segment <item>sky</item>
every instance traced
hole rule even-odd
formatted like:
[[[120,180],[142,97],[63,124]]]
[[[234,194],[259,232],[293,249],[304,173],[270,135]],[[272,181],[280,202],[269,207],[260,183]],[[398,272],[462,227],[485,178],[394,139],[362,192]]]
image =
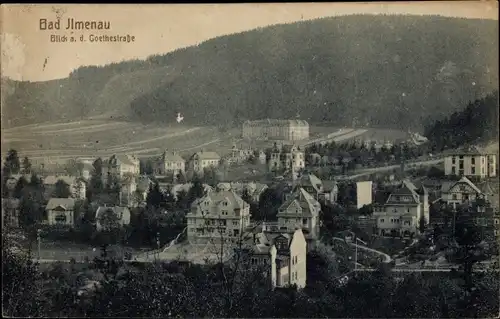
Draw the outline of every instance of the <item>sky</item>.
[[[101,65],[132,59],[144,59],[153,54],[164,54],[179,48],[195,45],[218,36],[241,32],[271,25],[327,17],[360,13],[383,14],[407,14],[422,15],[435,14],[446,16],[473,18],[498,19],[498,1],[447,1],[449,2],[348,3],[232,4],[184,4],[102,5],[90,4],[68,5],[2,5],[1,18],[2,28],[1,41],[2,53],[1,57],[2,75],[16,80],[33,81],[43,81],[67,77],[72,70],[85,65]],[[73,33],[77,39],[82,35],[87,39],[91,34],[98,35],[129,35],[135,37],[135,42],[127,43],[51,42],[51,35],[72,35],[64,29],[68,18],[83,20],[110,21],[111,30],[78,30]],[[61,30],[39,30],[39,19],[56,20],[59,15],[61,19]]]

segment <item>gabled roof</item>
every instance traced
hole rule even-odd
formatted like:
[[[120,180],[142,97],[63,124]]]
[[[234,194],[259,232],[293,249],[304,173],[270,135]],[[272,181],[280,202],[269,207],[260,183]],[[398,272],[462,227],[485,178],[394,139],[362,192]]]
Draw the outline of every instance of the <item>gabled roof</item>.
[[[72,198],[51,198],[48,202],[46,206],[46,210],[52,210],[59,206],[63,207],[66,210],[74,210],[74,205],[75,207],[76,200]]]
[[[117,161],[116,162],[117,164],[132,165],[134,166],[137,165],[137,159],[134,157],[130,155],[127,155],[120,154],[116,155],[113,155],[105,162],[110,163]]]
[[[455,186],[460,183],[464,183],[468,185],[477,193],[481,193],[483,192],[466,177],[462,177],[461,179],[452,183],[447,185],[448,189],[444,190],[443,188],[442,190],[443,192],[447,192],[449,191]]]
[[[227,200],[235,209],[242,209],[247,208],[249,204],[244,201],[241,197],[231,190],[221,190],[217,191],[210,192],[194,203],[192,203],[196,205],[208,199],[209,200],[217,205]]]
[[[319,203],[315,200],[313,196],[312,196],[302,188],[298,188],[280,207],[277,215],[278,217],[290,215],[296,215],[295,211],[291,213],[287,210],[291,207],[293,210],[293,207],[300,207],[298,214],[303,217],[311,217],[316,213],[315,206],[319,206]]]
[[[391,193],[387,201],[391,200],[391,199],[393,195],[404,196],[409,196],[413,197],[415,203],[419,203],[419,198],[418,189],[415,185],[408,180],[403,180],[399,188],[395,190],[395,191]]]
[[[316,176],[313,174],[306,174],[302,176],[301,177],[299,183],[301,187],[313,187],[318,193],[323,185],[323,182]]]
[[[165,151],[160,158],[163,162],[184,162],[185,160],[176,152],[171,152]]]

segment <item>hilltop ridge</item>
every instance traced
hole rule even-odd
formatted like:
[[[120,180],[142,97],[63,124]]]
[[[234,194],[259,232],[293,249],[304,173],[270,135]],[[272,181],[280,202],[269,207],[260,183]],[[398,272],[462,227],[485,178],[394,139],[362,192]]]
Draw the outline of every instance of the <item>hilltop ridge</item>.
[[[115,63],[102,67],[92,66],[82,67],[72,72],[68,78],[43,82],[19,82],[2,78],[2,125],[6,127],[55,120],[76,120],[100,115],[125,117],[132,121],[153,122],[172,122],[179,110],[185,115],[185,122],[194,125],[213,125],[232,126],[246,119],[273,118],[295,118],[297,114],[312,123],[325,121],[338,125],[367,125],[418,130],[432,118],[441,118],[466,106],[468,102],[484,96],[498,87],[498,26],[496,21],[431,16],[365,15],[353,15],[277,25],[215,38],[194,46],[146,59]]]

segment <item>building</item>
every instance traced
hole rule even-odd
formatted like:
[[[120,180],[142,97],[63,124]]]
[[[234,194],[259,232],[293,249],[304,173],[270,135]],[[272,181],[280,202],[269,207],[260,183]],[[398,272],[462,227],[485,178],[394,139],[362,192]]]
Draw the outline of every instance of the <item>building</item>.
[[[309,138],[309,124],[303,120],[282,120],[264,119],[266,120],[244,121],[242,129],[242,137],[246,139],[284,140],[293,141],[305,140]]]
[[[183,192],[188,193],[191,188],[193,187],[193,183],[186,183],[182,184],[176,184],[172,185],[170,184],[166,184],[164,185],[160,184],[160,189],[161,187],[162,191],[168,190],[173,197],[177,200],[177,196],[179,192]],[[202,184],[202,186],[204,190],[204,194],[208,194],[209,192],[213,191],[213,187],[207,184]]]
[[[319,217],[321,210],[321,206],[317,200],[303,188],[298,188],[286,197],[285,201],[279,208],[277,216],[278,222],[264,222],[262,225],[262,231],[266,233],[287,232],[293,231],[297,228],[301,228],[308,243],[308,249],[313,249],[320,237],[320,221]]]
[[[193,202],[190,212],[186,215],[188,240],[193,243],[196,242],[206,242],[223,239],[228,242],[235,242],[243,235],[243,231],[250,225],[250,215],[249,204],[233,191],[220,190],[210,192]]]
[[[65,183],[65,184],[69,186],[69,190],[72,198],[79,199],[84,199],[86,196],[86,184],[81,178],[73,176],[63,175],[51,175],[43,178],[43,183],[45,190],[45,194],[46,198],[50,198],[50,197],[54,196],[54,191],[56,190],[56,186],[57,182],[61,181]]]
[[[418,188],[408,180],[404,180],[395,191],[391,193],[385,203],[381,205],[374,205],[374,209],[373,216],[376,220],[376,225],[378,234],[384,236],[388,235],[397,236],[409,236],[418,234],[419,227],[421,218],[425,218],[426,226],[429,222],[429,208],[428,193],[425,187]]]
[[[295,145],[289,145],[279,146],[276,142],[271,151],[271,155],[269,163],[269,167],[270,171],[286,171],[299,172],[305,168],[305,154],[300,148]]]
[[[120,197],[120,205],[125,205],[130,207],[134,207],[138,205],[142,202],[146,200],[147,193],[152,182],[148,176],[136,176],[138,177],[130,176],[126,176],[121,180]]]
[[[135,156],[127,155],[113,155],[107,160],[103,162],[102,169],[102,173],[103,183],[107,185],[109,177],[120,180],[127,175],[136,176],[140,174],[140,161]]]
[[[46,224],[51,225],[65,226],[74,227],[74,219],[76,199],[72,198],[51,198],[48,202],[46,206],[47,217]]]
[[[20,200],[16,198],[2,198],[1,202],[2,206],[2,217],[3,227],[8,226],[16,228],[19,227],[20,207]]]
[[[218,167],[220,162],[221,158],[216,152],[206,151],[201,151],[196,153],[191,157],[190,162],[190,166],[194,173],[198,174],[199,176],[203,175],[205,168],[213,168]]]
[[[243,148],[241,145],[239,149],[236,145],[237,144],[233,144],[230,155],[226,158],[226,159],[229,164],[238,163],[243,163],[251,159],[254,155],[254,151],[250,148]]]
[[[486,177],[492,177],[496,176],[496,155],[483,152],[478,147],[469,147],[457,151],[446,157],[444,161],[445,175],[452,175],[483,178]]]
[[[455,207],[458,205],[469,203],[475,201],[478,195],[482,194],[482,191],[473,183],[466,177],[462,177],[459,181],[449,182],[444,182],[441,189],[441,200],[448,205]]]
[[[289,232],[285,232],[273,234],[269,233],[259,233],[254,236],[252,245],[245,250],[249,253],[251,268],[260,267],[269,275],[271,282],[273,288],[280,288],[295,285],[299,288],[305,288],[307,281],[306,263],[307,259],[307,244],[302,230],[299,228]]]
[[[247,182],[249,183],[241,182],[233,182],[229,183],[220,183],[217,185],[217,189],[226,190],[232,190],[241,197],[246,192],[251,198],[254,203],[258,203],[261,195],[268,187],[266,184],[255,182]]]
[[[317,200],[323,202],[329,202],[331,203],[336,202],[338,193],[338,187],[335,181],[328,181],[322,182],[318,177],[313,174],[303,174],[297,182],[296,188],[302,188],[310,194]]]
[[[164,176],[167,175],[173,175],[175,178],[179,174],[185,174],[185,160],[175,151],[170,152],[166,151],[157,159],[154,170],[156,175]]]
[[[359,181],[361,182],[356,182],[356,208],[359,209],[364,206],[367,205],[371,205],[373,200],[372,198],[373,196],[373,188],[372,190],[373,185],[372,181]]]
[[[126,207],[115,206],[113,207],[100,206],[97,210],[95,216],[96,224],[96,228],[98,231],[107,230],[119,226],[129,225],[131,215],[130,210]]]
[[[258,163],[262,165],[265,165],[267,162],[267,157],[265,152],[261,150],[259,151],[258,152]]]

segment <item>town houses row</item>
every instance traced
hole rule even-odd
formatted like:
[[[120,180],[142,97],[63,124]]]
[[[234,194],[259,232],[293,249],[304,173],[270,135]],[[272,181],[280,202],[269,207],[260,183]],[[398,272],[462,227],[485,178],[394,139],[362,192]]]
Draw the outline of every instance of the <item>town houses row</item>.
[[[187,240],[191,243],[203,243],[216,239],[233,243],[244,240],[244,248],[251,256],[251,262],[256,265],[270,266],[273,285],[282,286],[293,284],[302,287],[306,285],[305,265],[307,251],[314,248],[320,239],[321,211],[325,205],[337,205],[339,188],[335,180],[321,180],[313,174],[301,174],[300,169],[304,167],[304,155],[300,148],[293,145],[280,147],[275,145],[268,160],[262,155],[263,162],[271,168],[278,167],[289,169],[293,174],[285,189],[275,222],[251,220],[250,203],[242,199],[244,190],[256,203],[269,185],[256,182],[234,182],[228,181],[214,185],[204,185],[204,195],[194,201],[186,215]],[[365,219],[365,225],[380,236],[396,236],[409,237],[419,234],[422,224],[443,224],[441,215],[432,216],[431,205],[442,205],[448,209],[456,210],[462,206],[469,206],[470,219],[494,239],[499,236],[498,196],[488,182],[472,182],[465,174],[466,170],[454,171],[465,175],[433,183],[415,182],[405,179],[394,183],[392,190],[384,200],[374,201],[374,195],[381,186],[369,181],[354,182],[355,196],[355,209],[359,209],[367,205],[373,207],[373,213]],[[117,216],[121,225],[130,223],[130,208],[139,204],[132,201],[133,193],[141,192],[143,201],[151,183],[150,177],[140,175],[139,160],[133,156],[115,155],[103,162],[102,171],[103,179],[112,176],[127,182],[120,184],[120,204],[112,207],[99,206],[95,212],[97,221],[104,214],[111,212]],[[93,174],[84,170],[80,177],[60,176],[45,176],[42,180],[48,201],[45,208],[47,216],[43,223],[72,227],[78,218],[75,214],[75,202],[85,198],[86,180]],[[155,173],[163,175],[168,172],[183,173],[187,167],[184,161],[176,152],[164,152],[158,161]],[[188,165],[200,173],[206,168],[219,165],[222,158],[214,152],[201,151],[193,155]],[[5,222],[15,226],[19,225],[20,208],[18,199],[2,198],[2,215]],[[67,198],[50,197],[58,180],[62,180],[71,188]],[[169,182],[165,184],[174,198],[180,190],[188,190],[193,184]],[[236,161],[254,154],[236,149],[229,157]],[[20,176],[12,174],[5,185],[13,191]],[[445,160],[445,172],[447,163],[453,163],[453,158],[468,158],[466,154],[454,154]],[[100,230],[104,227],[97,222],[96,228]],[[493,160],[488,157],[485,163]],[[484,162],[479,158],[476,163]]]

